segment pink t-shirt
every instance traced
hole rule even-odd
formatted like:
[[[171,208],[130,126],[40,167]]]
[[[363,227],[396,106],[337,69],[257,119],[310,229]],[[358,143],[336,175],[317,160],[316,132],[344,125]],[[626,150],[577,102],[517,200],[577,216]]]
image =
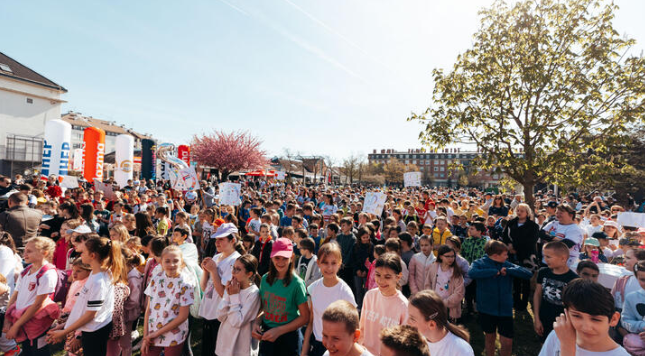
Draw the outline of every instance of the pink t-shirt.
[[[381,330],[388,327],[405,324],[408,318],[408,301],[403,294],[399,290],[394,296],[384,297],[378,288],[367,291],[363,303],[360,324],[361,335],[359,341],[370,352],[375,355],[379,355],[381,343],[379,336]]]
[[[66,301],[63,309],[63,313],[70,313],[82,288],[85,284],[89,278],[86,278],[82,280],[74,281],[71,285],[68,292]]]

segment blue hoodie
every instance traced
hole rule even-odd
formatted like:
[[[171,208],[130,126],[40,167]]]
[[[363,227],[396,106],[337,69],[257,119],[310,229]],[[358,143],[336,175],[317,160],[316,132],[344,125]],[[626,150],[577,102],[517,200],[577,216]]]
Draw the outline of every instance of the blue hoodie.
[[[532,273],[528,270],[506,261],[503,263],[496,262],[487,255],[473,262],[469,270],[468,274],[471,279],[476,280],[476,286],[477,308],[480,313],[496,316],[508,317],[512,317],[513,299],[513,277],[528,279],[532,278]],[[506,268],[506,276],[498,275],[498,274],[502,268]]]

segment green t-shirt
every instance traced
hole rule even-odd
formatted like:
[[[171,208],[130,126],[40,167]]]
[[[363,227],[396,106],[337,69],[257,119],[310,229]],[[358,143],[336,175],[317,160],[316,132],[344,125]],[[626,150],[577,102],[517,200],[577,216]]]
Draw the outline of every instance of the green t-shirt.
[[[260,295],[262,300],[264,324],[271,328],[287,324],[295,319],[300,315],[298,307],[301,303],[307,303],[306,288],[302,279],[294,274],[289,285],[285,287],[282,280],[275,280],[272,286],[267,281],[268,273],[262,277],[260,288]]]

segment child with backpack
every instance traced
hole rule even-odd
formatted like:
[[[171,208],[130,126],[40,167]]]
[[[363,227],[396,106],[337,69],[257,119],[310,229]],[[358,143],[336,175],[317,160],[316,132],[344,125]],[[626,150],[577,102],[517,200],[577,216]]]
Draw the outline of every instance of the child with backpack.
[[[167,246],[161,254],[161,262],[162,270],[154,275],[144,293],[148,299],[144,320],[144,337],[141,351],[143,356],[159,356],[163,350],[164,356],[181,356],[184,343],[188,334],[188,319],[190,306],[194,300],[194,279],[184,267],[181,250],[176,246]]]
[[[45,334],[52,324],[60,314],[60,310],[57,304],[52,300],[52,296],[56,289],[58,278],[55,266],[50,263],[56,246],[51,238],[41,237],[36,237],[29,240],[25,246],[24,255],[24,261],[31,264],[25,268],[18,278],[14,292],[9,302],[5,317],[3,332],[6,333],[6,338],[15,340],[22,343],[22,354],[27,355],[50,355],[49,347],[46,342]]]
[[[81,338],[84,354],[88,355],[105,356],[107,351],[107,344],[112,327],[112,318],[114,310],[114,284],[128,282],[120,243],[106,238],[93,237],[85,241],[81,257],[83,262],[92,266],[92,271],[81,291],[66,323],[65,329],[48,333],[50,343],[60,342],[69,334],[77,330],[81,331]]]
[[[232,276],[231,280],[227,283],[225,292],[218,306],[216,315],[221,324],[218,333],[215,354],[219,356],[245,356],[256,354],[258,349],[258,342],[251,337],[252,324],[260,309],[261,303],[258,286],[256,284],[259,280],[257,273],[258,261],[253,255],[247,254],[238,258],[233,265]]]

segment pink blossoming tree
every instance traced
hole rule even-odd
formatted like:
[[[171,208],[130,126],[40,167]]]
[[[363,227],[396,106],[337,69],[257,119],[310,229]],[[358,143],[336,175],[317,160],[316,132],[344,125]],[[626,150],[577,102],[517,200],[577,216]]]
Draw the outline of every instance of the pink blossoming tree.
[[[191,145],[192,156],[200,164],[217,169],[219,173],[221,181],[225,181],[230,173],[241,170],[250,170],[262,168],[268,161],[265,155],[266,153],[260,148],[262,141],[247,131],[236,131],[228,133],[216,130],[211,134],[205,134],[199,137],[196,134],[193,138]]]

